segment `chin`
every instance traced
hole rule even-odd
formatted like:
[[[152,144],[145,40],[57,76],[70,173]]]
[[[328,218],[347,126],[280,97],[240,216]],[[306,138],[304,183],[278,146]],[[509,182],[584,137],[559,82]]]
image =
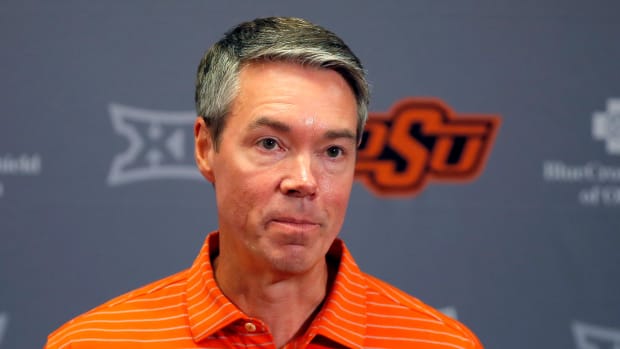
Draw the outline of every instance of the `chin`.
[[[270,263],[273,269],[279,272],[289,274],[301,274],[306,272],[310,270],[317,263],[313,263],[308,256],[303,256],[292,254],[294,255],[289,255],[281,256],[271,259]]]

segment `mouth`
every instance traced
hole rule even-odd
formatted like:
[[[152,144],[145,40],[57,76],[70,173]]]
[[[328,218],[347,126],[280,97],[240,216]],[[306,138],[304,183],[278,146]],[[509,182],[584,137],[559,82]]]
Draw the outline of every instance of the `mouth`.
[[[320,224],[314,220],[310,219],[293,217],[276,217],[270,220],[272,221],[270,222],[280,227],[285,228],[296,231],[306,231],[318,228]]]

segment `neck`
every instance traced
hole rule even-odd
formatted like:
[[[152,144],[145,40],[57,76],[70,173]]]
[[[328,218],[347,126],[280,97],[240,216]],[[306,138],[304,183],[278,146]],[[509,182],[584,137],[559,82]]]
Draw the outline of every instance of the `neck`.
[[[325,259],[320,263],[305,273],[293,275],[269,272],[263,273],[248,272],[228,259],[218,257],[213,264],[218,285],[224,294],[240,309],[247,315],[262,320],[268,327],[273,335],[276,347],[280,348],[292,339],[304,333],[326,295],[328,280],[328,268]]]

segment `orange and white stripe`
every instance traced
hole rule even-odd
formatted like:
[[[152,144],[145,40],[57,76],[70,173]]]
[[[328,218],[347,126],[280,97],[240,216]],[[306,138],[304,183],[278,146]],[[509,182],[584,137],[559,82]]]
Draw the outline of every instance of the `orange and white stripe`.
[[[248,317],[226,298],[216,284],[209,256],[218,251],[218,233],[212,233],[206,239],[202,249],[191,268],[116,298],[72,320],[51,334],[46,345],[47,349],[108,348],[170,349],[175,348],[275,348],[271,334],[265,324],[259,319]],[[338,272],[331,291],[323,306],[304,335],[287,344],[286,349],[309,348],[375,348],[464,349],[483,348],[477,338],[463,325],[388,284],[361,272],[342,241],[336,240],[330,251],[328,260],[338,263]]]

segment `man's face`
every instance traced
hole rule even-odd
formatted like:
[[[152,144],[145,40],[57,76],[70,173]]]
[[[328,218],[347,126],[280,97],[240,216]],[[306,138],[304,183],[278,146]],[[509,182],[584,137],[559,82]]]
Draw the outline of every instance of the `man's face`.
[[[286,62],[265,62],[247,65],[240,71],[239,92],[222,133],[218,151],[213,148],[211,141],[197,142],[197,151],[202,152],[204,160],[198,155],[198,165],[205,177],[214,183],[218,212],[220,235],[220,258],[232,259],[245,268],[259,272],[268,270],[276,273],[293,274],[303,273],[321,265],[327,251],[340,230],[345,216],[355,168],[357,110],[356,101],[350,87],[339,74],[331,70],[306,67]],[[197,134],[206,130],[197,124]]]

